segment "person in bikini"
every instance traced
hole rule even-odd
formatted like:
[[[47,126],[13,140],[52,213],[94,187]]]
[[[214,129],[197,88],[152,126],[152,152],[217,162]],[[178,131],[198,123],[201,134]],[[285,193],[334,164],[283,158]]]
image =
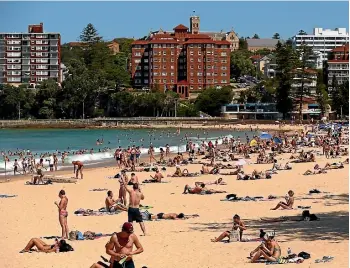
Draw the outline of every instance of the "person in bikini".
[[[126,191],[124,185],[128,185],[128,178],[124,169],[123,171],[122,169],[121,174],[121,178],[119,180],[120,186],[119,190],[119,194],[118,199],[126,206],[127,201],[126,198]]]
[[[178,213],[180,214],[174,213],[160,213],[153,215],[154,214],[150,214],[150,220],[164,219],[173,220],[185,219],[192,218],[200,216],[196,214],[194,215],[186,215],[183,213]]]
[[[243,232],[244,231],[247,229],[243,221],[241,220],[239,215],[235,214],[233,218],[233,226],[231,231],[226,231],[222,233],[219,237],[210,240],[213,242],[219,242],[223,240],[223,239],[227,237],[228,239],[228,241],[230,241],[232,233],[233,232],[238,230],[239,232],[240,238],[239,238],[241,242],[242,238]]]
[[[290,191],[289,189],[288,194],[285,198],[286,202],[279,202],[276,207],[271,209],[272,210],[277,210],[279,208],[290,210],[293,209],[294,199],[294,193],[291,189]]]
[[[110,263],[111,263],[110,268],[135,268],[135,265],[133,261],[133,255],[139,254],[143,252],[143,248],[138,238],[134,233],[133,225],[129,222],[125,222],[122,227],[121,232],[115,233],[111,236],[110,241],[106,244],[105,249],[106,247],[106,253],[111,256]],[[106,266],[96,263],[89,268],[101,268]],[[136,248],[136,250],[133,250],[134,245]]]
[[[107,197],[105,201],[106,209],[110,212],[114,212],[118,210],[127,211],[127,209],[119,200],[115,201],[113,198],[113,193],[112,191],[108,191],[107,193]]]
[[[184,191],[183,194],[188,194],[186,193],[193,194],[200,194],[204,189],[205,191],[205,184],[203,183],[195,183],[195,187],[193,188],[188,185],[185,185]]]
[[[20,253],[31,252],[34,247],[36,247],[39,252],[51,253],[56,251],[59,247],[59,242],[56,241],[56,243],[52,245],[49,245],[45,243],[45,242],[38,238],[32,238],[28,243],[24,249],[20,251]]]
[[[84,166],[82,162],[80,161],[72,161],[73,166],[74,168],[74,172],[76,175],[76,179],[78,179],[78,175],[80,172],[81,179],[83,179],[83,166]]]
[[[267,239],[256,249],[250,253],[252,263],[256,262],[262,257],[268,261],[273,262],[274,262],[278,261],[281,255],[281,249],[278,243],[274,239],[275,234],[274,235],[274,232],[267,234]]]
[[[59,203],[57,202],[53,203],[58,207],[59,218],[59,222],[61,226],[62,230],[62,239],[68,239],[69,235],[68,223],[67,222],[68,213],[67,211],[68,199],[64,190],[61,190],[58,195],[60,199],[61,199]]]

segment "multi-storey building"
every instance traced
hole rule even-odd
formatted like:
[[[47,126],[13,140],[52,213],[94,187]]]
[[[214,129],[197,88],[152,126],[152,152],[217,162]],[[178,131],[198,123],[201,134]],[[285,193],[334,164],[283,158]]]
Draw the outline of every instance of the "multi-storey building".
[[[276,46],[279,41],[281,42],[281,40],[277,39],[268,38],[260,39],[256,39],[250,38],[252,39],[246,39],[248,47],[248,50],[254,52],[263,49],[275,50]]]
[[[16,85],[23,83],[34,84],[50,78],[58,82],[61,82],[60,62],[60,33],[44,33],[43,24],[41,23],[38,25],[28,25],[28,33],[0,33],[0,84],[5,83]]]
[[[323,64],[328,58],[328,54],[335,48],[340,47],[348,43],[349,43],[349,35],[346,28],[337,28],[334,30],[319,28],[314,28],[313,34],[299,34],[293,37],[293,45],[296,49],[304,44],[308,46],[312,47],[313,51],[315,55],[314,60],[317,69],[322,68]]]
[[[338,47],[332,50],[332,53],[330,54],[330,58],[327,62],[326,66],[327,70],[327,79],[328,89],[330,92],[333,88],[333,77],[335,78],[336,82],[336,84],[341,84],[345,83],[349,81],[349,44],[348,44],[341,47]]]
[[[159,32],[151,34],[143,40],[137,40],[132,43],[132,54],[131,71],[133,83],[135,88],[148,87],[157,88],[160,90],[173,90],[183,97],[189,97],[190,92],[197,92],[209,87],[228,86],[230,82],[230,42],[223,40],[214,40],[208,35],[199,33],[199,20],[191,19],[191,29],[181,24],[175,27],[173,32]]]

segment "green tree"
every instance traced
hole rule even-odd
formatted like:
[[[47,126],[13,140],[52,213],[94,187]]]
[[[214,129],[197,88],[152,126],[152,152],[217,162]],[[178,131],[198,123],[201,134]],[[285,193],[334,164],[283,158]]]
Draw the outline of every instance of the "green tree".
[[[345,81],[343,84],[336,86],[335,90],[332,90],[332,107],[336,112],[339,116],[345,116],[343,115],[349,116],[349,82]]]
[[[134,40],[135,39],[127,38],[116,38],[113,40],[119,43],[120,52],[125,53],[127,55],[129,55],[131,53],[132,49],[131,50],[132,46],[131,45]]]
[[[253,39],[260,39],[259,35],[255,33],[252,38]]]
[[[256,55],[266,56],[272,53],[273,52],[269,49],[265,48],[257,50],[253,53]]]
[[[247,50],[248,48],[248,44],[245,38],[239,38],[239,49],[242,50]]]
[[[299,30],[298,35],[307,35],[307,33],[303,30]]]
[[[250,52],[242,50],[238,50],[231,52],[230,61],[231,77],[233,77],[237,79],[241,76],[246,75],[254,75],[255,73],[255,67],[251,60],[249,58],[251,54]]]
[[[221,107],[226,104],[232,102],[233,95],[232,88],[230,87],[222,87],[221,89],[215,88],[209,88],[200,93],[195,102],[195,106],[198,111],[201,111],[208,114],[212,116],[219,116],[221,113]]]
[[[93,24],[89,23],[88,23],[86,27],[85,27],[81,33],[79,40],[82,42],[93,43],[97,42],[103,39],[100,37],[96,29]]]
[[[274,39],[280,39],[280,34],[279,33],[275,33],[272,37]]]
[[[286,119],[287,114],[292,111],[293,107],[293,103],[291,98],[292,80],[293,79],[292,74],[292,70],[295,68],[298,58],[295,52],[292,47],[292,46],[278,42],[276,46],[276,61],[277,65],[276,72],[276,77],[278,81],[278,86],[276,90],[276,99],[277,103],[276,103],[278,111],[283,114],[283,118]]]

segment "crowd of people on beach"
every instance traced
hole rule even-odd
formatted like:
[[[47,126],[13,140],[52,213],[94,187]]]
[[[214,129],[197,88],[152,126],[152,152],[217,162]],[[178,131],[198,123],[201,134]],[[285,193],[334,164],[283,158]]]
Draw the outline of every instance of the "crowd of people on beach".
[[[118,198],[114,199],[114,192],[108,189],[105,204],[106,209],[110,214],[118,211],[127,212],[127,220],[122,226],[121,232],[114,233],[106,245],[106,252],[110,257],[111,267],[119,267],[130,268],[134,267],[133,255],[143,253],[143,246],[134,232],[133,222],[139,223],[143,235],[147,235],[145,221],[150,220],[175,220],[193,218],[199,215],[186,215],[182,213],[165,213],[161,212],[156,214],[141,212],[141,202],[146,198],[140,186],[146,183],[162,183],[166,176],[162,173],[169,168],[175,168],[174,172],[168,175],[173,178],[182,177],[200,177],[207,174],[223,176],[228,179],[234,178],[240,181],[270,179],[279,172],[292,170],[292,164],[311,162],[315,163],[314,171],[307,170],[304,175],[321,174],[333,169],[343,168],[349,162],[348,158],[342,162],[327,163],[322,169],[317,163],[317,157],[323,157],[333,159],[348,155],[348,149],[343,145],[348,145],[348,128],[341,128],[322,133],[313,127],[311,131],[288,133],[281,132],[267,138],[260,136],[246,137],[242,139],[238,137],[224,137],[221,144],[217,141],[204,141],[197,143],[185,137],[186,143],[186,152],[170,153],[170,147],[167,143],[164,148],[160,148],[159,154],[155,154],[154,147],[151,143],[148,150],[148,161],[142,162],[140,146],[132,145],[125,149],[120,147],[115,150],[114,155],[116,165],[120,172],[114,176],[119,182]],[[36,247],[39,251],[48,252],[60,252],[69,251],[65,239],[69,239],[68,216],[67,208],[68,200],[65,191],[61,190],[59,194],[60,202],[54,202],[58,209],[59,221],[62,228],[61,240],[57,240],[55,244],[48,245],[39,239],[33,238],[21,252],[27,252]],[[252,262],[257,262],[263,259],[270,263],[283,263],[281,248],[277,240],[275,230],[267,232],[261,230],[257,241],[262,243],[249,254]],[[233,223],[232,229],[225,231],[210,241],[219,242],[224,240],[231,241],[245,241],[243,234],[248,228],[239,215],[235,214],[232,219]],[[223,190],[209,189],[208,185],[224,185],[228,184],[221,178],[207,182],[197,180],[193,186],[186,184],[182,193],[203,195],[227,193]],[[287,211],[295,208],[295,192],[289,188],[284,201],[278,202],[271,210],[283,209]],[[253,164],[271,164],[271,168],[267,170],[255,170],[249,174],[244,171],[244,166],[253,162],[253,156],[257,159]],[[30,166],[35,170],[39,180],[43,179],[44,157],[39,162]],[[83,170],[84,164],[80,161],[73,161],[75,176],[83,178]],[[154,172],[153,176],[141,182],[135,172]],[[197,172],[189,173],[188,166],[192,164],[202,164],[201,169]],[[290,157],[286,163],[279,163],[276,156],[289,153]],[[57,170],[58,157],[53,153],[52,158],[52,170]],[[25,158],[35,159],[29,153],[21,156],[22,166]],[[110,266],[100,262],[90,266],[97,268]],[[18,172],[19,164],[16,159],[14,166],[14,173]],[[51,160],[49,166],[51,170]]]

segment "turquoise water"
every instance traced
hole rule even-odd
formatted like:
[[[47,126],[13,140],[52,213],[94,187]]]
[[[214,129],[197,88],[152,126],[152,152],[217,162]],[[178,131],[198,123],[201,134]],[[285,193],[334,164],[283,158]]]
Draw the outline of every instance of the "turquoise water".
[[[0,130],[0,151],[8,155],[8,151],[14,152],[18,151],[29,150],[34,154],[36,159],[39,159],[41,154],[67,151],[88,150],[88,152],[82,155],[70,155],[67,160],[68,161],[79,159],[85,163],[94,163],[112,159],[115,149],[119,147],[126,148],[133,145],[142,147],[141,152],[146,153],[151,142],[154,147],[156,152],[168,143],[172,152],[185,151],[186,138],[198,144],[203,140],[218,140],[220,144],[223,137],[240,136],[243,141],[246,135],[251,136],[255,133],[249,132],[240,132],[229,130],[195,130],[189,129],[180,131],[180,134],[176,133],[176,128],[159,130],[141,129],[124,130],[116,129],[56,129],[34,130],[23,129],[9,130]],[[12,167],[12,161],[19,156],[14,155],[10,157],[11,162],[6,165]],[[0,159],[0,170],[5,168],[3,159]],[[95,145],[98,139],[103,141],[103,145]],[[89,152],[93,148],[95,153],[91,154]]]

